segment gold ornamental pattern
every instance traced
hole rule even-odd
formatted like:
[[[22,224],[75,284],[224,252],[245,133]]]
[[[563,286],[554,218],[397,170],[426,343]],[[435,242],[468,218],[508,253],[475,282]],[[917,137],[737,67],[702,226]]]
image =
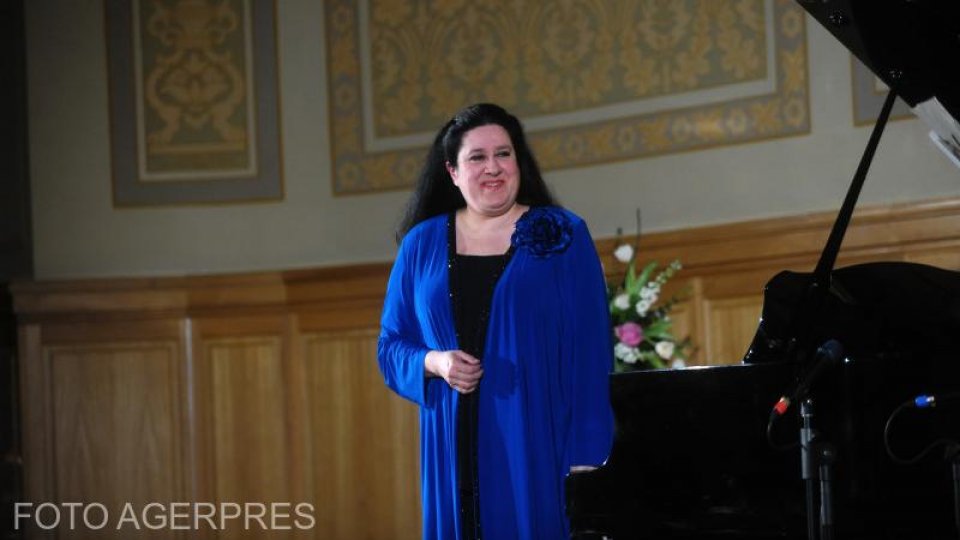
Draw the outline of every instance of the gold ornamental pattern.
[[[249,15],[248,2],[240,0],[138,0],[140,53],[143,125],[146,172],[161,174],[167,171],[203,171],[246,170],[251,167],[250,145],[253,134],[248,85],[249,61],[246,19]]]
[[[343,194],[409,187],[414,179],[424,147],[373,145],[369,142],[429,137],[452,113],[472,102],[491,101],[504,105],[528,124],[535,120],[538,128],[529,130],[532,143],[545,169],[572,167],[805,133],[809,131],[806,50],[803,11],[790,0],[519,0],[489,2],[380,0],[331,0],[325,3],[334,193]],[[737,87],[723,97],[669,107],[671,98]],[[656,106],[635,106],[655,102]]]
[[[763,0],[646,0],[630,2],[603,0],[440,2],[397,0],[368,0],[373,113],[377,136],[395,136],[422,132],[440,124],[462,104],[483,100],[500,103],[524,117],[564,112],[757,79],[765,76],[766,40]]]

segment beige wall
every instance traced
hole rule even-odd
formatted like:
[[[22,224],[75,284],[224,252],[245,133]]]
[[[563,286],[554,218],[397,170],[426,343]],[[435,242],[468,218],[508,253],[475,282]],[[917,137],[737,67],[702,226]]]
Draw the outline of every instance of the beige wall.
[[[309,0],[278,1],[278,19],[283,146],[286,196],[283,202],[248,205],[114,209],[111,203],[106,73],[101,0],[43,0],[26,3],[31,164],[36,268],[37,278],[138,275],[173,275],[321,266],[392,259],[391,235],[405,192],[333,198],[330,183],[322,3]],[[586,217],[596,237],[612,235],[617,226],[632,228],[634,208],[642,207],[647,232],[838,208],[871,129],[852,125],[849,53],[813,21],[808,18],[812,123],[811,135],[573,170],[547,172],[547,177],[564,203]],[[960,174],[928,143],[922,123],[911,119],[889,125],[860,204],[910,201],[957,194]]]

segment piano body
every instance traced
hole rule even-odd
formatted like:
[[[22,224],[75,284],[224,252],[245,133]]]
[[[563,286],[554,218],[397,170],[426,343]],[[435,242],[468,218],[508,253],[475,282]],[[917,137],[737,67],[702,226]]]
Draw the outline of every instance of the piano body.
[[[808,288],[812,275],[783,272],[771,281],[765,298],[762,327],[748,364],[612,374],[611,397],[617,424],[614,448],[605,466],[568,477],[568,505],[574,537],[651,538],[808,538],[800,448],[795,444],[801,427],[796,414],[788,413],[773,422],[771,439],[785,450],[772,447],[765,431],[775,402],[802,374],[802,363],[790,358],[789,339],[781,340],[799,293]],[[960,388],[960,273],[909,263],[873,263],[834,270],[835,285],[845,287],[845,297],[829,296],[810,331],[812,341],[835,339],[846,346],[845,361],[827,369],[811,387],[816,433],[836,448],[834,492],[835,538],[904,539],[956,538],[949,462],[942,461],[943,451],[909,467],[895,463],[886,455],[883,439],[885,421],[903,401],[921,394],[946,395]],[[948,436],[960,442],[960,403],[948,400],[929,411],[912,411],[892,427],[891,444],[898,455],[913,456],[930,442]]]
[[[706,538],[935,539],[960,537],[960,399],[941,399],[932,410],[905,406],[915,395],[960,396],[960,273],[912,263],[872,263],[836,269],[833,265],[896,93],[911,105],[935,96],[955,118],[960,118],[960,77],[943,69],[960,55],[960,2],[953,0],[804,0],[799,3],[892,88],[816,269],[810,273],[781,272],[766,284],[761,322],[741,365],[623,373],[611,375],[611,397],[616,423],[614,446],[605,465],[593,471],[571,474],[567,480],[567,502],[572,538]],[[771,412],[779,397],[801,387],[811,406],[794,404],[783,416]],[[828,364],[817,349],[831,339],[843,344],[842,358]],[[927,447],[937,449],[915,463],[905,464],[894,460],[914,457]],[[931,447],[931,441],[954,442]]]

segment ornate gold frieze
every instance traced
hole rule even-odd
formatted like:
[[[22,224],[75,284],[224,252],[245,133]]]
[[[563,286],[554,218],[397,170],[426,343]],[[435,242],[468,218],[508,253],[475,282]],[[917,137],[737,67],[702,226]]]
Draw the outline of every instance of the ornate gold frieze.
[[[396,0],[331,0],[325,4],[334,192],[340,194],[402,188],[411,185],[430,137],[453,112],[470,103],[489,100],[505,106],[524,120],[541,163],[545,169],[580,166],[809,132],[804,12],[788,0],[596,0],[467,2],[463,0],[439,2]]]

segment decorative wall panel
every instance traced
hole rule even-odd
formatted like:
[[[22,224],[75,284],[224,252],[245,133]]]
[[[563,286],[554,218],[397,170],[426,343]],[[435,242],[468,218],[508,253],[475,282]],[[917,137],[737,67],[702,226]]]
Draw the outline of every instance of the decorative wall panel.
[[[111,145],[115,204],[122,205],[201,203],[278,198],[282,196],[280,158],[274,10],[273,0],[129,0],[109,0],[105,3],[110,85]]]
[[[325,4],[334,192],[340,194],[409,187],[435,131],[462,106],[481,101],[497,102],[521,117],[543,168],[571,167],[806,133],[809,125],[804,12],[790,0],[583,0],[567,2],[407,2],[392,0],[333,0]]]

